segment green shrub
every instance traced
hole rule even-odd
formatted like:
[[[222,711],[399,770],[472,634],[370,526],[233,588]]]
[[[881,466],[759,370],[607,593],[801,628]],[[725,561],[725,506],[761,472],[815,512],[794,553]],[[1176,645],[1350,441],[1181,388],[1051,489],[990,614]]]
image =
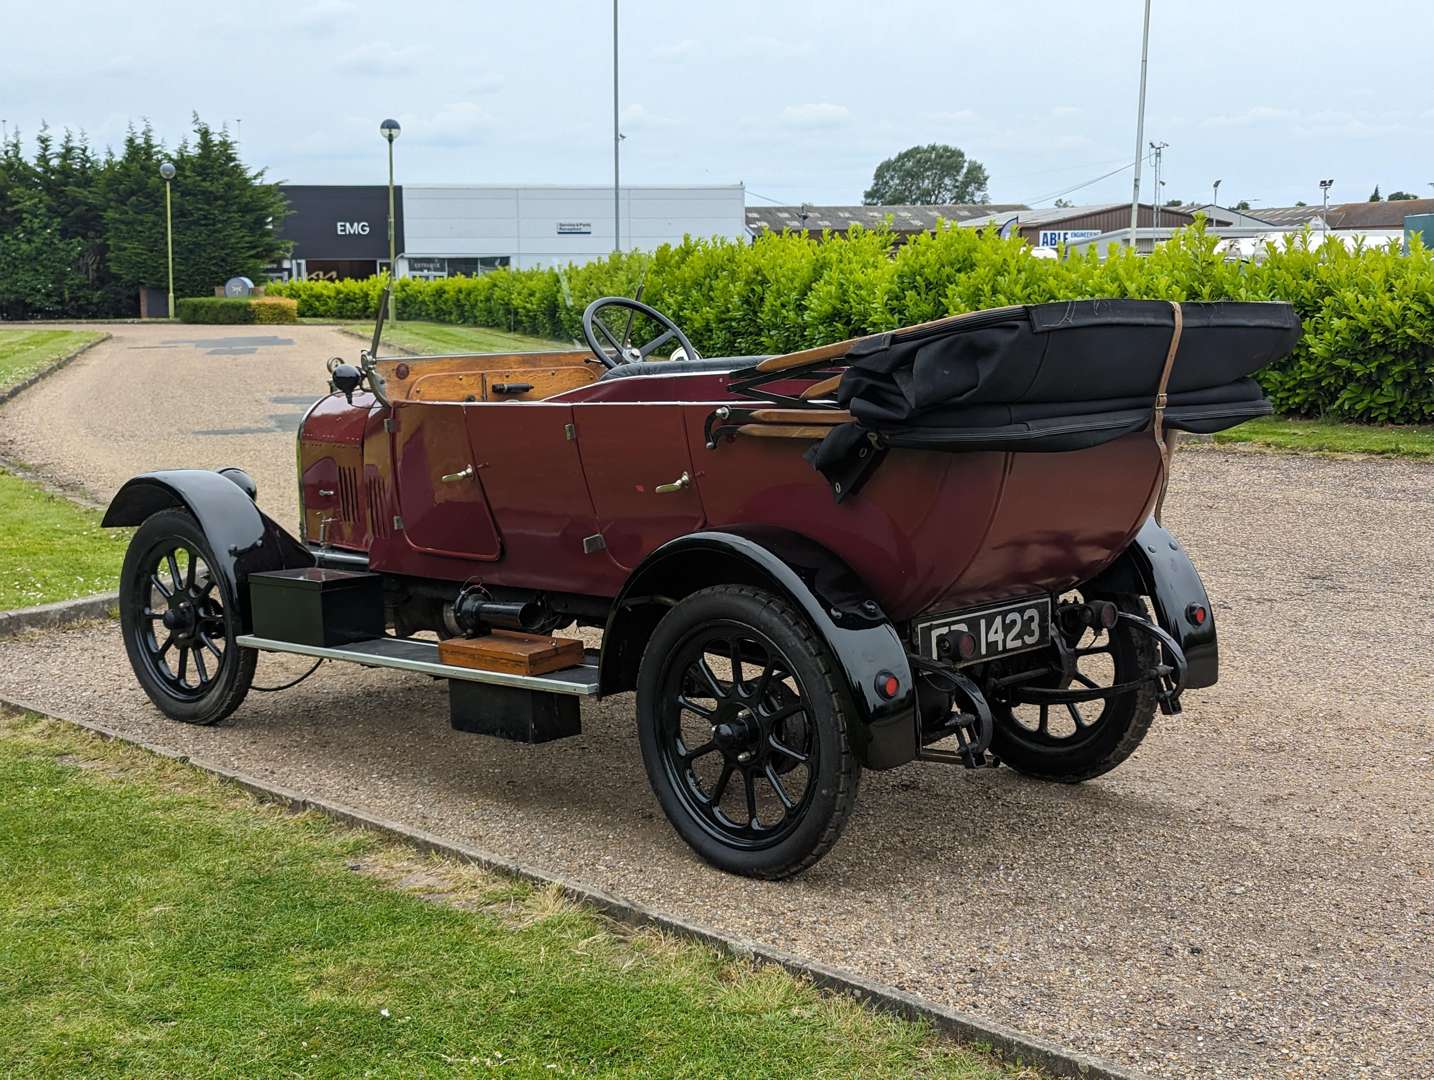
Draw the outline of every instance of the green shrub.
[[[299,320],[297,301],[291,298],[267,296],[255,297],[248,300],[252,322],[256,324],[274,325],[281,324],[296,324]]]
[[[242,298],[214,297],[183,298],[176,302],[176,312],[180,322],[203,324],[246,324],[253,321],[249,300]]]
[[[1287,301],[1297,309],[1306,331],[1295,352],[1258,376],[1277,409],[1283,413],[1385,423],[1423,423],[1434,419],[1434,256],[1415,238],[1407,255],[1385,247],[1348,251],[1338,242],[1315,247],[1308,231],[1271,245],[1260,262],[1227,262],[1200,221],[1146,257],[1121,249],[1102,259],[1094,250],[1057,260],[1037,259],[1018,237],[1001,238],[994,231],[942,227],[900,245],[889,231],[860,229],[822,237],[764,234],[752,242],[688,239],[652,253],[619,253],[585,265],[553,269],[504,270],[473,278],[398,281],[395,298],[400,317],[485,326],[562,340],[578,339],[585,304],[602,295],[633,295],[641,283],[644,300],[670,315],[708,356],[789,351],[980,308],[1083,298]],[[360,281],[306,281],[269,286],[268,295],[293,298],[302,317],[374,318],[386,277]]]

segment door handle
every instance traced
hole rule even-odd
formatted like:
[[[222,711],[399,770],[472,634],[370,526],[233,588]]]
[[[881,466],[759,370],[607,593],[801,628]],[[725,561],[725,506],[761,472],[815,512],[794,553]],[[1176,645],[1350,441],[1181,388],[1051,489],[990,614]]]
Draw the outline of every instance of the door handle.
[[[469,478],[474,475],[474,467],[470,464],[463,469],[455,473],[445,474],[441,477],[441,481],[445,483],[450,483],[455,482]]]
[[[664,494],[680,492],[690,486],[692,481],[688,472],[684,471],[684,473],[674,482],[656,485],[653,490],[658,494]]]

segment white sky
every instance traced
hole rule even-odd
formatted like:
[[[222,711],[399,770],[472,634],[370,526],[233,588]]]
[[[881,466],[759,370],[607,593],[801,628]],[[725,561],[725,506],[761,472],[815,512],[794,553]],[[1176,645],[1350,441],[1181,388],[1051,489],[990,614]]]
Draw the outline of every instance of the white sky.
[[[611,181],[611,6],[608,0],[415,0],[286,0],[273,4],[1,0],[0,119],[32,136],[40,122],[86,129],[97,144],[119,143],[127,123],[148,117],[171,144],[184,135],[191,110],[216,125],[241,117],[243,157],[279,181],[383,183],[387,174],[378,120],[395,115],[405,128],[396,148],[399,182],[607,183]],[[750,191],[788,202],[858,202],[877,161],[913,143],[952,142],[988,166],[992,200],[1048,204],[1057,193],[1133,160],[1141,0],[1017,1],[977,5],[926,0],[707,0],[622,0],[624,183],[746,183]],[[1204,201],[1219,177],[1221,202],[1272,206],[1319,200],[1318,178],[1334,177],[1333,200],[1365,199],[1374,185],[1434,196],[1434,93],[1420,49],[1429,28],[1427,3],[1373,0],[1354,6],[1322,0],[1154,0],[1146,138],[1167,141],[1164,196]],[[1129,199],[1129,171],[1067,195],[1077,203]]]

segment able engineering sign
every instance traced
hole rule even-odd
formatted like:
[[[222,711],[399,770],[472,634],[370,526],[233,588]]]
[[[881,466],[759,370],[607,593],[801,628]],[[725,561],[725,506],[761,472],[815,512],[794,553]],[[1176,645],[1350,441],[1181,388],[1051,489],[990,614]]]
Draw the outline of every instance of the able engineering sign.
[[[1075,229],[1073,230],[1041,230],[1039,234],[1039,247],[1054,247],[1076,241],[1087,240],[1101,235],[1101,229]]]

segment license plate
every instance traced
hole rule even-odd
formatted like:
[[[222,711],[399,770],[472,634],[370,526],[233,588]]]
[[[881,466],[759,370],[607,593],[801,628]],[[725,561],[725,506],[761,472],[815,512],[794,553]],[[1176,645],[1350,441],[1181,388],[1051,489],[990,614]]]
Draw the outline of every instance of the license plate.
[[[939,615],[915,623],[916,642],[921,654],[931,659],[961,664],[981,662],[1047,645],[1050,641],[1051,605],[1050,597],[1044,596],[977,610]],[[941,643],[949,634],[971,633],[976,645],[975,655],[963,660],[954,639],[944,651]]]

